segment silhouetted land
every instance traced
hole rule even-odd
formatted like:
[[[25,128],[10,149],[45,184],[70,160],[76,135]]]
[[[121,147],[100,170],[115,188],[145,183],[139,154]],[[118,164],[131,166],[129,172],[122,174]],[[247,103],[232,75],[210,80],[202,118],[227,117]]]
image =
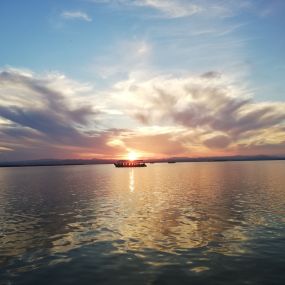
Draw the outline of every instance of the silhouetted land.
[[[144,161],[147,163],[166,163],[170,161],[173,162],[208,162],[231,161],[255,161],[278,160],[285,160],[285,156],[272,156],[258,155],[256,156],[236,156],[214,157],[202,157],[198,158],[180,157],[173,157],[162,159],[145,159]],[[6,162],[4,161],[0,162],[0,167],[13,167],[36,166],[46,166],[81,165],[106,164],[112,164],[118,160],[113,160],[91,159],[87,160],[75,159],[67,159],[63,160],[49,159],[43,159],[41,160],[18,161]]]

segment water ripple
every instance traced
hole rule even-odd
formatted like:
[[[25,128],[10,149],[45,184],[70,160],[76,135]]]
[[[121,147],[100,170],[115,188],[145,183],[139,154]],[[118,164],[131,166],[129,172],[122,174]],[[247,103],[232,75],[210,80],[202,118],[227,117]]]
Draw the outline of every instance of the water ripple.
[[[78,284],[98,283],[103,284],[171,284],[175,282],[181,284],[213,284],[265,284],[271,275],[275,277],[271,284],[283,284],[284,275],[281,264],[285,264],[285,190],[285,166],[284,162],[270,162],[252,163],[213,163],[164,165],[156,164],[144,169],[116,169],[111,166],[87,166],[9,169],[0,169],[0,276],[4,284]]]

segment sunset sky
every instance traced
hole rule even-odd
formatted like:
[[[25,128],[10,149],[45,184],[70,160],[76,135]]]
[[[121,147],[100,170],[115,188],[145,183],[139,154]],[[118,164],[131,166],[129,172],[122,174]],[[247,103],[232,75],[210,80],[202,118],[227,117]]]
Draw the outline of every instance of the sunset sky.
[[[77,0],[0,0],[0,161],[7,161],[52,158],[124,158],[128,152],[135,152],[142,158],[187,157],[245,155],[285,155],[285,35],[285,1],[280,0]]]

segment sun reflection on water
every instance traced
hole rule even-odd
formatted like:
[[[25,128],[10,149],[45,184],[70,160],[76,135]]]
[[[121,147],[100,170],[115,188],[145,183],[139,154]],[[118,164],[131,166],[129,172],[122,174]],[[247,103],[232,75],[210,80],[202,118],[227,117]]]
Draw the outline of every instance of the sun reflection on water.
[[[13,217],[12,222],[0,223],[6,235],[2,236],[3,251],[9,259],[25,257],[28,251],[34,248],[43,248],[52,255],[60,256],[54,261],[61,262],[68,260],[70,251],[90,245],[94,246],[102,244],[110,246],[109,255],[132,254],[153,266],[173,263],[175,258],[187,258],[192,254],[197,255],[196,265],[194,258],[188,260],[192,271],[197,273],[207,271],[212,265],[202,260],[209,260],[213,254],[234,257],[250,254],[256,240],[259,236],[262,228],[268,225],[284,225],[284,194],[283,187],[285,179],[278,167],[271,171],[263,167],[260,171],[263,175],[256,177],[255,168],[240,166],[236,164],[206,164],[202,165],[178,164],[174,169],[172,165],[153,165],[147,168],[117,169],[109,166],[50,169],[50,174],[44,172],[44,178],[39,175],[30,174],[28,182],[24,173],[18,179],[17,196],[10,189],[9,196],[0,193],[0,201],[7,206],[2,213]],[[22,182],[29,183],[33,181],[24,192],[20,192]],[[23,193],[29,198],[27,208],[21,198]],[[15,182],[2,178],[4,186]],[[30,258],[37,258],[37,250],[33,256],[30,252]],[[52,185],[52,187],[38,188],[42,185]]]
[[[129,188],[131,193],[134,192],[135,188],[134,182],[135,183],[134,173],[134,169],[130,169],[129,176]]]

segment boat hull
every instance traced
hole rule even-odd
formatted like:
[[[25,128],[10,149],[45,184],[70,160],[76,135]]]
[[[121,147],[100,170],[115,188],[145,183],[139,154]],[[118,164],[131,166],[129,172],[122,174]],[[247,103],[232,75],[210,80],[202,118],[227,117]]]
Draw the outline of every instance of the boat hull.
[[[147,165],[146,164],[134,165],[119,165],[115,164],[114,163],[115,167],[120,168],[126,168],[141,167],[147,167]]]
[[[144,161],[140,160],[131,161],[129,160],[121,160],[114,163],[115,167],[121,168],[125,168],[126,166],[126,168],[141,167],[145,167],[147,166]]]

